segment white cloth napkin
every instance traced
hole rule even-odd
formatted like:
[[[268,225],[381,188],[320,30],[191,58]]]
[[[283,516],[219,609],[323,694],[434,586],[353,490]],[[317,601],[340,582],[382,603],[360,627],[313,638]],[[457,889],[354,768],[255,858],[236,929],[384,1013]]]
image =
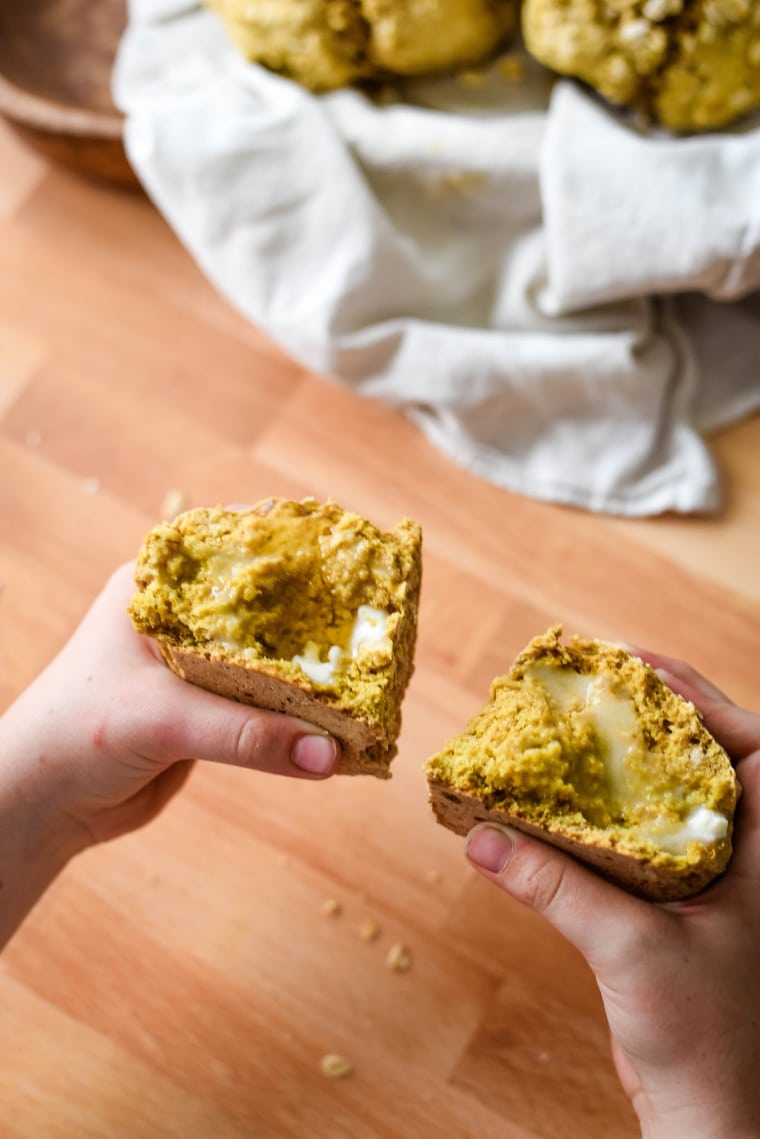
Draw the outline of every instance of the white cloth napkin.
[[[534,497],[627,515],[716,509],[720,499],[717,474],[701,433],[760,407],[760,215],[760,123],[699,138],[646,137],[569,81],[556,84],[550,95],[545,72],[529,63],[525,81],[511,84],[495,70],[480,87],[449,81],[409,84],[403,102],[380,106],[353,89],[318,97],[239,58],[214,14],[187,0],[134,0],[114,72],[114,96],[126,116],[127,153],[146,190],[219,291],[301,363],[403,410],[453,459],[495,483]]]

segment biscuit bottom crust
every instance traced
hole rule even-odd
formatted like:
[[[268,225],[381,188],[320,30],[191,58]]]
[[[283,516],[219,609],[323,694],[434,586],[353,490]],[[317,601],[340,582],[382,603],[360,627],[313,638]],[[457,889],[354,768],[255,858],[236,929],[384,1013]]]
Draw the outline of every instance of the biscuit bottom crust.
[[[510,827],[547,842],[573,856],[611,881],[640,897],[654,902],[665,902],[683,900],[701,891],[724,869],[728,858],[709,860],[701,866],[678,873],[622,852],[589,836],[573,836],[532,823],[518,815],[497,807],[489,807],[482,799],[452,788],[448,785],[429,780],[429,800],[438,823],[464,837],[478,823],[490,823]]]

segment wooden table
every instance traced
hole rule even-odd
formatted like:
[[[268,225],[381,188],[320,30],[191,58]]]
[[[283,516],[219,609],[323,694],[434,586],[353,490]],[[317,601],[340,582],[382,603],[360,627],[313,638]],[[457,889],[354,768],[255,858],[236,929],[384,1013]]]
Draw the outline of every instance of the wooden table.
[[[720,518],[625,521],[534,503],[476,480],[439,455],[402,416],[304,372],[218,298],[148,202],[140,196],[87,184],[48,166],[0,129],[0,708],[55,654],[111,569],[133,555],[173,489],[190,505],[253,500],[270,495],[333,497],[386,526],[408,513],[424,526],[426,550],[418,666],[408,697],[400,752],[390,784],[362,778],[297,784],[210,765],[196,772],[181,796],[147,829],[82,856],[63,874],[7,949],[0,964],[0,1136],[4,1139],[304,1139],[630,1139],[638,1130],[609,1060],[606,1028],[593,980],[579,956],[543,922],[488,886],[464,863],[461,840],[432,823],[420,763],[482,703],[489,683],[530,636],[559,619],[568,630],[644,644],[689,659],[741,702],[757,706],[760,611],[760,419],[745,423],[712,440],[727,486],[727,506]],[[325,1080],[319,1060],[328,1051],[347,1054],[355,1067],[347,1080]],[[414,965],[407,974],[389,971],[385,957],[394,942],[410,947]],[[367,919],[381,927],[374,942],[360,936]],[[341,903],[339,915],[322,913],[328,897]]]

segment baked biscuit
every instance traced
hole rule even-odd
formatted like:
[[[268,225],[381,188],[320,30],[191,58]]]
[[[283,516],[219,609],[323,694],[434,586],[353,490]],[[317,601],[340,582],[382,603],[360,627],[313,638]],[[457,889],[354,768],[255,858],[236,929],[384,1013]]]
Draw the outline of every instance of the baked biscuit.
[[[196,509],[155,527],[146,537],[137,561],[135,594],[129,612],[137,630],[154,638],[170,668],[181,677],[208,690],[250,704],[298,716],[332,733],[343,745],[338,772],[388,777],[401,722],[401,704],[413,667],[421,575],[421,529],[407,518],[388,534],[334,503],[298,502],[275,498],[246,510]]]
[[[613,104],[636,108],[673,131],[689,132],[721,127],[760,104],[760,2],[756,0],[525,0],[522,11],[523,34],[527,50],[538,60],[559,73],[582,79]]]
[[[538,836],[574,855],[635,894],[657,901],[679,900],[699,891],[724,870],[729,860],[738,784],[728,756],[707,731],[695,707],[666,687],[650,667],[618,646],[576,638],[563,645],[559,626],[530,642],[507,674],[493,682],[490,699],[463,734],[452,740],[426,764],[432,807],[439,822],[463,836],[477,822],[490,821],[509,825]]]
[[[517,0],[207,0],[220,15],[230,35],[244,56],[320,92],[363,81],[443,73],[478,64],[495,53],[517,26]]]

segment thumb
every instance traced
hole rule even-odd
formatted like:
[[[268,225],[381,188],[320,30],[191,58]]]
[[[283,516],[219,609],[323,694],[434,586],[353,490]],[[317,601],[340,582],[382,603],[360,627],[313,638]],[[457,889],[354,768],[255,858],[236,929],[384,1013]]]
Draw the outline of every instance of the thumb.
[[[547,843],[528,836],[512,828],[487,823],[478,825],[467,835],[466,856],[477,870],[511,896],[543,916],[579,950],[597,976],[619,965],[629,955],[632,937],[652,907],[610,883],[568,855]]]
[[[148,694],[142,693],[142,703],[130,702],[133,709],[138,706],[138,723],[123,730],[135,751],[164,767],[181,759],[197,759],[251,768],[276,774],[310,778],[322,778],[332,773],[338,758],[338,742],[321,728],[291,716],[242,704],[191,685],[170,673],[160,664],[161,673]]]

